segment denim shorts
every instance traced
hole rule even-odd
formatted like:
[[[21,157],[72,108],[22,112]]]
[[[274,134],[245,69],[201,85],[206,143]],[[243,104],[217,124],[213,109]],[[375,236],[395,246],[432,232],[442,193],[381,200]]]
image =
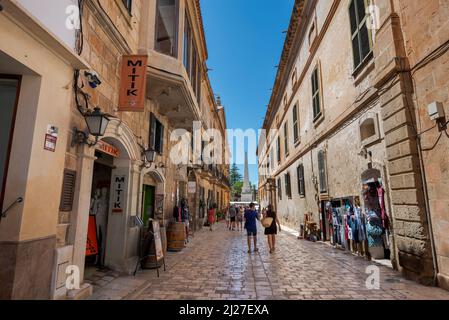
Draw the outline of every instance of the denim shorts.
[[[250,237],[255,236],[253,237],[257,236],[257,230],[247,230],[247,236]]]

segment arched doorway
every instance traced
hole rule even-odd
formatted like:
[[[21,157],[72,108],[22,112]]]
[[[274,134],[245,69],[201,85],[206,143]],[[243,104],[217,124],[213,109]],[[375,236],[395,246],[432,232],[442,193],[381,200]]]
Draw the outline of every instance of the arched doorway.
[[[164,207],[165,195],[165,179],[162,173],[155,169],[150,169],[147,171],[142,173],[142,187],[141,194],[142,198],[141,207],[141,216],[145,226],[147,225],[150,219],[159,220],[163,226],[165,223]]]
[[[126,242],[129,206],[132,201],[129,197],[132,193],[132,163],[129,152],[120,140],[115,137],[105,137],[97,145],[94,152],[94,159],[92,178],[88,227],[86,246],[86,254],[85,267],[88,276],[90,268],[102,268],[106,267],[122,271],[123,267],[121,260],[126,256]]]
[[[380,170],[374,168],[370,168],[361,174],[362,185],[362,194],[364,202],[366,221],[366,229],[368,244],[368,248],[370,255],[373,259],[391,259],[394,246],[390,232],[391,221],[388,213],[387,196],[385,190],[385,183]]]
[[[191,228],[193,232],[200,230],[204,222],[205,213],[204,198],[204,190],[199,184],[199,180],[194,170],[189,170],[188,174],[187,191],[187,195],[189,210],[191,218],[192,223]]]
[[[78,180],[74,203],[74,214],[71,221],[71,228],[69,234],[70,241],[73,245],[73,264],[79,267],[81,279],[89,278],[89,271],[95,272],[101,267],[127,273],[132,271],[138,258],[138,250],[139,228],[134,222],[138,207],[138,194],[142,161],[140,148],[130,128],[117,119],[113,119],[110,123],[104,136],[94,148],[86,145],[78,145],[77,164]]]

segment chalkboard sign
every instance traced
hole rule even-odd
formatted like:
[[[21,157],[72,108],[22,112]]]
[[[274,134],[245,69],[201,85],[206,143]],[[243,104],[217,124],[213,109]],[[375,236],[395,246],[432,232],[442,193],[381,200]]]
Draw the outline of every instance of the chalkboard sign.
[[[142,269],[157,269],[157,273],[159,278],[159,269],[163,264],[164,268],[164,271],[166,271],[165,259],[162,245],[161,234],[160,226],[158,220],[150,220],[149,225],[149,229],[146,233],[142,240],[142,250],[140,256],[140,258],[137,263],[134,275],[136,275],[138,268],[139,262]]]
[[[157,261],[163,260],[164,256],[162,244],[160,230],[160,226],[158,221],[152,221],[152,229],[154,241],[155,249],[155,254]]]

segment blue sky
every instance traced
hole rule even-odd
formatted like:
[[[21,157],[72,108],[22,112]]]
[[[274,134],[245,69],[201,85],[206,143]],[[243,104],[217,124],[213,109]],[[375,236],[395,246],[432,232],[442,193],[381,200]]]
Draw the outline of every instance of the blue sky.
[[[294,0],[201,0],[202,9],[209,56],[208,67],[213,70],[208,73],[215,93],[221,95],[226,111],[228,128],[245,130],[249,128],[260,129],[262,125],[267,105],[269,101],[276,73],[275,65],[278,65],[284,42],[286,36],[282,32],[288,28]],[[250,179],[252,183],[257,183],[258,178],[257,165],[250,165]],[[239,165],[240,169],[243,176],[243,165]]]

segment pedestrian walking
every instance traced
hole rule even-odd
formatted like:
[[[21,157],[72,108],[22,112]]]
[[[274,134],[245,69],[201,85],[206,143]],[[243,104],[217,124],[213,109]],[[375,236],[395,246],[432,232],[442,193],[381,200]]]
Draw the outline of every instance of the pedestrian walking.
[[[237,222],[237,230],[239,231],[243,231],[243,218],[244,212],[242,207],[240,206],[241,207],[236,207],[237,214],[236,218]]]
[[[276,241],[276,237],[278,230],[277,226],[279,226],[279,231],[281,231],[281,226],[278,218],[276,212],[272,210],[272,206],[270,205],[269,204],[266,211],[264,211],[262,223],[264,225],[265,229],[264,233],[267,237],[269,249],[270,249],[269,253],[274,253],[276,249],[275,247]]]
[[[231,205],[228,210],[230,219],[229,230],[230,230],[234,231],[235,229],[236,220],[237,212],[236,212],[237,210],[235,206],[236,205]]]
[[[256,221],[259,219],[258,214],[255,210],[255,206],[252,202],[249,207],[250,208],[245,211],[244,217],[245,221],[245,228],[247,232],[248,252],[249,253],[251,253],[251,240],[253,240],[254,248],[254,252],[258,252],[257,243],[257,226]]]
[[[225,210],[225,215],[226,225],[229,230],[230,227],[230,215],[229,210]]]
[[[187,244],[189,241],[189,235],[190,217],[188,204],[186,200],[187,199],[182,199],[181,202],[181,219],[184,224],[185,228],[186,239],[185,243]]]
[[[210,231],[213,231],[213,226],[215,222],[215,209],[211,206],[208,211],[208,222],[210,227]]]

